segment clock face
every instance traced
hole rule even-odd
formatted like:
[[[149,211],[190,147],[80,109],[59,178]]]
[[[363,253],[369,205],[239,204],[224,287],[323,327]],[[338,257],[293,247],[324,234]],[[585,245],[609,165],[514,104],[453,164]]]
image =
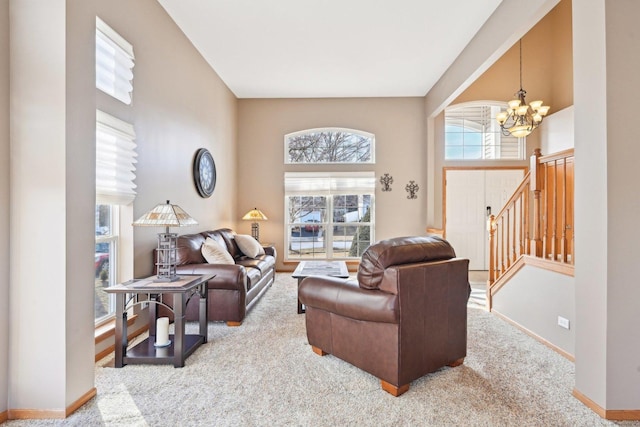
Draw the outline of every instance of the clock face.
[[[207,149],[201,148],[196,153],[193,168],[194,179],[197,191],[203,197],[210,197],[214,190],[216,182],[216,170],[214,161],[212,155]]]

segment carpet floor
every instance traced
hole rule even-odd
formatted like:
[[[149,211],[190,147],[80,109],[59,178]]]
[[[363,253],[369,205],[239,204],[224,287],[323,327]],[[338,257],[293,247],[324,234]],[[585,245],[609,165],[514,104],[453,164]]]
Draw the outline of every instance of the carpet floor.
[[[382,390],[378,379],[330,355],[321,357],[313,353],[306,339],[304,316],[296,313],[296,281],[286,273],[279,273],[273,286],[258,303],[240,327],[228,327],[222,323],[209,323],[209,341],[187,359],[185,367],[132,365],[117,369],[108,366],[112,361],[110,356],[96,364],[95,377],[97,396],[65,420],[16,420],[6,422],[7,426],[304,426],[629,426],[640,426],[638,422],[612,422],[603,420],[571,395],[574,384],[574,364],[510,325],[483,310],[479,304],[470,304],[468,312],[468,350],[464,365],[454,368],[444,368],[413,382],[408,392],[396,399]],[[187,329],[195,333],[198,325],[189,322]]]

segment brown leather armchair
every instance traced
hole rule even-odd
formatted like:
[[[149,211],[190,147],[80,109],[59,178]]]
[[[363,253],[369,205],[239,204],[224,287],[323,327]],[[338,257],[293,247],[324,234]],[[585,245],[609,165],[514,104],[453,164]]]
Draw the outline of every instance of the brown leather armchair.
[[[467,306],[470,290],[468,279],[468,260],[455,258],[455,252],[448,242],[438,237],[402,237],[381,241],[369,247],[362,256],[357,282],[329,277],[313,276],[303,279],[299,289],[299,298],[306,307],[306,325],[308,340],[314,352],[320,355],[331,354],[378,377],[384,390],[397,397],[408,390],[410,382],[445,366],[457,366],[463,363],[466,354]]]

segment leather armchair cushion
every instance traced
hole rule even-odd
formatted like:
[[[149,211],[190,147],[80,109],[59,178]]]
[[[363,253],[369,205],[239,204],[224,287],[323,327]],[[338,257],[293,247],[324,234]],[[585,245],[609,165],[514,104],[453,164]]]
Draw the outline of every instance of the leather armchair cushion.
[[[300,300],[308,307],[316,308],[346,317],[359,320],[386,323],[398,323],[399,319],[397,296],[381,291],[364,289],[358,286],[357,282],[328,276],[311,276],[302,280],[299,289]]]
[[[362,256],[357,276],[360,287],[367,289],[379,289],[384,276],[385,268],[395,265],[450,259],[455,257],[455,251],[447,241],[437,236],[416,236],[414,237],[399,237],[380,241],[367,249]]]

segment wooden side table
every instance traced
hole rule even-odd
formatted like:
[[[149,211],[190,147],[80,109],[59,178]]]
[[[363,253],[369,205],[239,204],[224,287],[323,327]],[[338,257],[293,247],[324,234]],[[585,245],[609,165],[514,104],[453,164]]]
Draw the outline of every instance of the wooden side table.
[[[120,368],[127,364],[172,364],[176,367],[183,367],[186,358],[190,355],[202,344],[207,342],[208,336],[207,322],[208,298],[207,282],[216,275],[181,275],[179,280],[172,282],[154,282],[155,276],[143,279],[136,279],[105,289],[105,292],[116,294],[115,364],[115,368]],[[149,337],[128,350],[127,325],[127,309],[135,305],[149,302]],[[157,305],[163,305],[174,312],[174,334],[169,336],[171,343],[164,347],[155,347],[155,343],[157,312]],[[185,335],[185,313],[187,301],[195,295],[199,295],[199,334]],[[165,297],[173,297],[173,310],[162,302]],[[140,300],[139,295],[147,295],[147,300]]]

